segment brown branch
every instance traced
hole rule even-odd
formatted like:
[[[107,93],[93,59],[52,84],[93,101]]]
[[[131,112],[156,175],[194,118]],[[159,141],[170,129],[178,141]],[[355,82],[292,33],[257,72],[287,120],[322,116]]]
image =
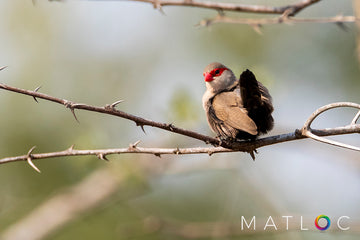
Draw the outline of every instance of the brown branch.
[[[309,6],[315,4],[321,0],[304,0],[294,4],[277,7],[258,5],[251,5],[231,3],[213,2],[204,1],[184,0],[131,0],[129,1],[143,2],[152,4],[156,9],[160,9],[165,6],[180,6],[193,7],[225,11],[245,12],[250,13],[275,14],[282,14],[286,11],[291,11],[291,15],[294,15],[298,13],[302,10]],[[103,1],[108,1],[106,0],[100,0]]]
[[[176,148],[142,148],[137,146],[139,141],[131,145],[127,148],[88,150],[75,150],[72,145],[68,150],[56,152],[33,154],[34,147],[25,155],[0,159],[0,164],[10,162],[26,160],[35,170],[39,171],[31,160],[67,156],[73,156],[94,155],[101,159],[106,160],[106,156],[112,154],[134,153],[151,154],[158,156],[165,154],[210,154],[225,152],[235,152],[233,151],[251,152],[261,147],[279,143],[301,139],[308,137],[320,141],[334,145],[355,150],[360,150],[356,147],[343,146],[343,144],[320,138],[322,136],[328,136],[344,134],[360,133],[360,124],[355,124],[359,114],[356,115],[350,125],[341,127],[322,129],[311,129],[310,126],[312,122],[319,114],[332,108],[341,107],[351,107],[360,109],[360,105],[353,103],[335,103],[324,106],[313,113],[306,122],[302,130],[294,130],[296,132],[261,138],[254,141],[237,141],[233,142],[225,141],[221,141],[215,138],[195,132],[177,127],[172,124],[156,122],[123,112],[115,109],[115,106],[121,102],[121,100],[104,107],[98,107],[85,104],[75,103],[64,99],[58,98],[38,92],[38,87],[34,91],[22,89],[3,84],[0,84],[0,88],[6,90],[30,96],[36,99],[42,99],[61,104],[70,109],[76,118],[74,109],[79,109],[111,115],[130,120],[136,123],[137,126],[151,126],[199,140],[213,145],[217,147]]]
[[[163,12],[162,7],[169,6],[178,6],[191,7],[216,10],[220,14],[214,18],[202,20],[198,25],[203,26],[208,26],[212,24],[219,23],[242,24],[252,25],[259,33],[259,26],[269,24],[275,24],[286,23],[290,24],[295,23],[304,23],[308,22],[313,23],[336,23],[340,25],[349,22],[354,22],[358,20],[355,16],[339,16],[323,18],[291,18],[306,8],[319,2],[322,0],[303,0],[296,3],[277,7],[273,6],[231,3],[188,0],[129,0],[127,1],[150,3],[154,8]],[[259,19],[257,18],[233,18],[225,16],[225,11],[250,13],[265,14],[280,14],[280,17]],[[108,0],[96,0],[99,1],[110,1]]]
[[[37,99],[42,99],[53,102],[63,105],[67,108],[69,108],[77,120],[75,113],[75,109],[87,110],[88,111],[111,115],[119,117],[133,121],[138,126],[150,126],[158,128],[190,137],[215,145],[219,145],[221,143],[218,139],[180,128],[177,127],[172,124],[164,123],[157,122],[140,117],[121,111],[115,109],[115,106],[122,101],[117,101],[111,105],[107,105],[103,107],[98,107],[85,104],[77,103],[72,102],[65,99],[57,98],[46,94],[40,93],[36,91],[27,90],[14,87],[0,83],[0,89],[2,89],[26,95],[31,96]]]
[[[34,97],[35,98],[47,100],[63,105],[71,110],[75,116],[75,109],[87,110],[88,111],[111,115],[130,120],[136,123],[137,126],[149,126],[158,128],[175,133],[196,139],[212,145],[228,148],[239,151],[251,151],[260,147],[277,143],[299,139],[304,137],[298,132],[291,133],[268,137],[256,140],[257,141],[247,141],[229,142],[221,141],[215,138],[192,131],[177,127],[172,124],[156,122],[121,111],[115,109],[115,106],[122,101],[118,101],[110,105],[107,105],[103,107],[98,107],[80,103],[75,103],[68,100],[55,97],[35,91],[27,90],[14,87],[0,83],[0,89],[11,91]],[[344,127],[342,128],[317,130],[321,136],[325,136],[343,134],[353,133],[358,130],[348,127]]]

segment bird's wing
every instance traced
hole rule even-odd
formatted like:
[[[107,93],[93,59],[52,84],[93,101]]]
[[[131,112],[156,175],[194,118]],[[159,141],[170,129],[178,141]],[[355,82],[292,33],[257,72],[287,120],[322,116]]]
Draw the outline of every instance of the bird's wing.
[[[242,107],[240,95],[235,92],[224,92],[215,96],[212,103],[213,108],[217,117],[225,123],[232,127],[248,133],[253,135],[257,135],[257,127],[253,120],[247,115],[247,111]]]

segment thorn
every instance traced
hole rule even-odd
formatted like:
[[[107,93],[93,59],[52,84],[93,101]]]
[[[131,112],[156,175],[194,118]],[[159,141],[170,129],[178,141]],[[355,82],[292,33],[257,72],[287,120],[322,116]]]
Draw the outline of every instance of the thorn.
[[[105,108],[109,108],[113,110],[115,109],[117,105],[125,101],[123,100],[119,100],[111,104],[106,106]]]
[[[134,149],[136,149],[138,144],[142,141],[140,140],[139,140],[134,143],[133,144],[129,144],[129,148]]]
[[[43,86],[39,86],[33,91],[36,92]]]
[[[153,3],[154,10],[155,9],[159,10],[159,12],[165,15],[164,11],[163,11],[161,3],[158,1],[160,0],[155,0]]]
[[[32,161],[31,157],[28,157],[27,160],[28,164],[35,170],[39,173],[41,173],[41,172],[35,165]]]
[[[30,155],[36,147],[37,146],[33,146],[28,152],[27,155]]]
[[[335,22],[336,25],[342,30],[346,32],[349,30],[348,26],[343,22]]]
[[[32,157],[31,154],[36,147],[37,146],[33,146],[28,152],[27,155],[27,163],[35,170],[39,173],[41,173],[41,172],[35,165],[32,161]]]
[[[145,129],[144,131],[144,126],[143,125],[140,126],[142,130],[146,135]]]
[[[109,161],[106,156],[106,154],[100,153],[96,155],[98,156],[97,157],[101,160]]]
[[[71,151],[75,150],[74,149],[75,144],[73,144],[66,150]]]
[[[208,150],[208,155],[211,156],[213,155],[213,152],[209,151]]]
[[[144,125],[136,122],[136,126],[140,126],[143,132],[146,134],[145,130],[144,129]]]
[[[166,14],[163,9],[161,5],[160,5],[158,9],[161,14],[165,16],[166,16]]]
[[[170,131],[174,131],[174,127],[176,127],[171,123],[166,125],[168,126],[166,127],[168,127]]]
[[[70,108],[71,111],[74,117],[78,123],[80,123],[78,119],[77,118],[77,117],[73,108]]]
[[[180,153],[180,150],[178,146],[176,149],[177,150],[172,151],[177,155],[181,154]]]
[[[38,87],[33,91],[36,92],[42,87],[40,86]],[[34,95],[33,98],[38,104],[38,101],[36,97]]]
[[[253,160],[254,162],[255,160],[255,152],[257,154],[258,153],[256,149],[249,151],[250,154]]]
[[[63,103],[65,107],[70,109],[74,117],[78,123],[80,123],[76,115],[74,110],[74,106],[78,106],[83,104],[74,104],[73,102],[66,100],[64,100],[64,103]]]
[[[161,154],[159,153],[154,153],[155,156],[161,158]]]
[[[139,143],[141,142],[141,140],[139,140],[137,141],[132,145],[136,148]]]
[[[339,21],[334,23],[341,29],[346,32],[347,31],[349,30],[347,26],[347,24],[346,26],[344,22],[342,22],[342,21],[344,17],[342,13],[339,14],[334,18],[338,20]]]
[[[255,160],[255,156],[253,151],[248,152],[250,153],[251,157],[253,160],[254,162]]]
[[[2,66],[4,67],[0,67],[0,71],[8,67],[9,66]]]

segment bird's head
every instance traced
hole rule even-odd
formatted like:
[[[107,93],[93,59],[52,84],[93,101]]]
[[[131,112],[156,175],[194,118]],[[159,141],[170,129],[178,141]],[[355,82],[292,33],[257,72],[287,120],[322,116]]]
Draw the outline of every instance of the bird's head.
[[[216,93],[226,89],[230,87],[234,86],[235,82],[236,82],[236,78],[232,71],[222,64],[220,63],[215,62],[206,66],[203,73],[204,79],[206,83],[207,90]]]

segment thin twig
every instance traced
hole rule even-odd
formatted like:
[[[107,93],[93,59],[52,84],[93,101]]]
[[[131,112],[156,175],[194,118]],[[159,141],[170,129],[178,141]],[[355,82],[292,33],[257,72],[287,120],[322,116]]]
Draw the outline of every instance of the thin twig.
[[[67,149],[63,151],[45,153],[33,154],[31,158],[33,160],[49,158],[61,157],[68,156],[100,156],[105,157],[108,155],[118,154],[133,153],[158,155],[179,154],[210,154],[224,152],[230,152],[234,150],[218,147],[213,147],[205,148],[207,147],[185,148],[146,148],[134,146],[131,146],[128,148],[101,149],[95,150],[85,150]],[[21,155],[23,156],[12,157],[0,159],[0,164],[18,161],[24,161],[28,159],[28,155]]]
[[[298,14],[300,11],[321,1],[322,0],[305,0],[292,4],[277,7],[273,6],[231,3],[203,1],[185,0],[128,0],[128,1],[149,3],[156,9],[157,9],[164,14],[163,7],[168,6],[178,6],[198,8],[209,9],[216,10],[219,14],[214,18],[202,20],[198,25],[203,26],[208,26],[212,24],[221,23],[244,24],[251,25],[257,32],[261,33],[259,29],[260,25],[287,23],[289,24],[294,23],[303,23],[307,22],[316,23],[335,23],[342,27],[345,22],[354,22],[358,20],[353,16],[339,16],[324,18],[291,18]],[[277,14],[281,15],[280,17],[259,19],[260,18],[233,18],[225,16],[225,11],[239,12],[263,14]],[[109,0],[96,0],[99,1],[111,1]],[[117,0],[122,1],[124,0]]]
[[[138,147],[139,141],[138,141],[127,148],[123,148],[88,150],[78,150],[74,149],[74,145],[63,151],[45,153],[31,154],[31,159],[34,160],[59,157],[72,156],[88,156],[92,155],[104,160],[107,160],[106,155],[121,154],[148,154],[157,156],[173,154],[181,155],[192,154],[206,154],[211,155],[217,153],[224,153],[240,151],[247,152],[251,149],[256,149],[261,147],[279,143],[302,139],[306,138],[306,136],[302,135],[300,130],[298,130],[293,133],[284,134],[262,138],[255,141],[238,142],[238,146],[239,150],[230,149],[221,147],[205,147],[183,148],[154,148]],[[356,133],[360,133],[360,126],[358,125],[351,128],[347,127],[341,127],[329,129],[313,130],[311,131],[319,136],[329,136]],[[0,159],[0,164],[18,161],[25,161],[28,159],[28,155],[22,155],[20,156],[4,158]]]
[[[298,13],[302,10],[309,6],[315,4],[321,0],[304,0],[297,3],[278,7],[259,5],[252,5],[231,3],[215,2],[204,1],[184,0],[131,0],[129,1],[143,2],[153,4],[154,8],[159,9],[165,6],[181,6],[202,8],[209,9],[225,11],[245,12],[250,13],[275,14],[282,14],[286,11],[290,9],[291,11],[291,15],[294,15]],[[97,0],[100,1],[108,1],[106,0]]]
[[[302,18],[288,17],[290,16],[285,17],[281,16],[281,17],[253,19],[249,18],[235,18],[229,17],[222,15],[218,15],[211,19],[207,19],[200,21],[199,26],[203,26],[207,27],[207,26],[220,23],[239,24],[243,24],[248,25],[254,27],[258,27],[264,25],[276,24],[280,24],[285,23],[285,24],[306,23],[337,23],[335,24],[344,23],[348,23],[360,20],[353,16],[341,16],[341,15],[333,17],[323,18]]]
[[[353,103],[347,102],[337,102],[339,103],[334,103],[326,105],[316,110],[308,119],[305,123],[303,128],[302,131],[302,135],[303,135],[318,141],[332,145],[342,147],[348,149],[359,151],[360,151],[360,148],[358,147],[332,140],[321,137],[313,133],[311,126],[312,122],[321,114],[324,112],[334,108],[342,108],[347,107],[360,109],[360,104]],[[356,122],[359,116],[360,111],[359,111],[349,125],[348,125],[342,128],[354,129],[354,130],[359,128],[360,124],[356,124]]]

